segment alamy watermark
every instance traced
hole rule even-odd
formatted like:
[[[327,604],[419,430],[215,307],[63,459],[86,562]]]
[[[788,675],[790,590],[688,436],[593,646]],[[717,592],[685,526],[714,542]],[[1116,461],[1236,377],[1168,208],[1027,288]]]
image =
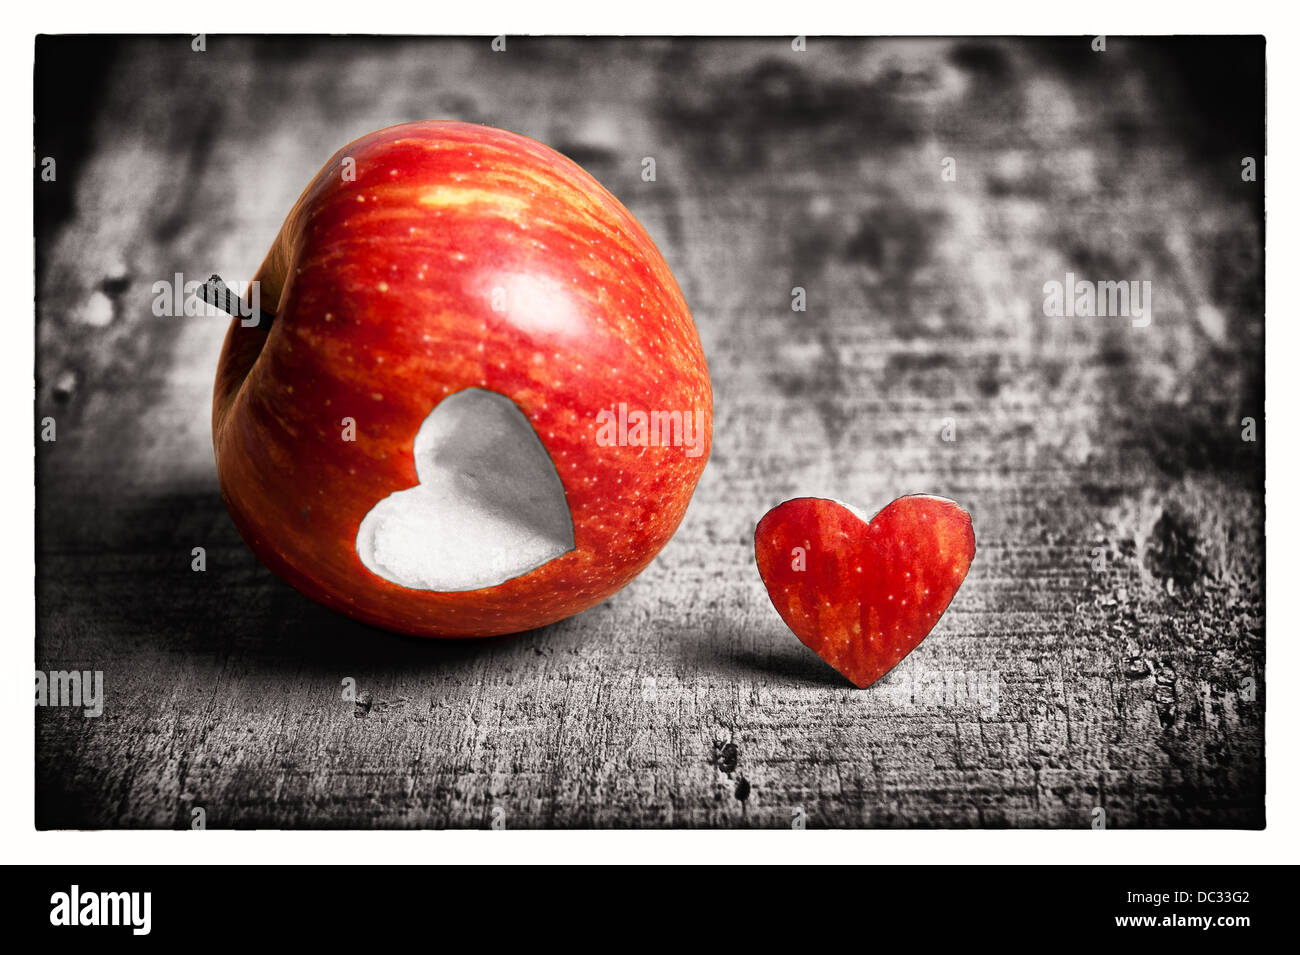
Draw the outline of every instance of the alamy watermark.
[[[956,709],[974,710],[985,716],[996,716],[999,707],[1001,683],[1000,671],[987,670],[959,670],[907,669],[890,680],[877,686],[876,691],[901,707]]]
[[[47,672],[37,670],[35,674],[35,706],[82,708],[84,717],[91,718],[102,716],[103,711],[103,671],[74,671],[52,670]]]
[[[260,308],[260,282],[255,280],[244,283],[234,283],[233,289],[222,283],[206,289],[210,281],[185,280],[183,273],[177,272],[172,279],[155,281],[151,289],[153,293],[152,312],[157,317],[203,317],[209,314],[209,306],[239,318],[242,327],[256,327],[263,317]]]
[[[1153,317],[1152,284],[1149,280],[1094,281],[1077,279],[1073,272],[1067,272],[1064,281],[1050,280],[1043,285],[1043,310],[1046,317],[1128,318],[1134,328],[1145,328],[1151,324]]]
[[[705,437],[702,411],[655,411],[629,410],[626,402],[620,402],[616,408],[602,409],[596,416],[597,425],[596,442],[600,447],[684,447],[687,457],[698,457],[703,453]]]
[[[79,885],[73,884],[68,892],[56,892],[50,896],[51,911],[49,917],[50,925],[58,927],[90,926],[95,927],[114,926],[129,927],[136,936],[150,935],[152,894],[148,891],[83,891]]]

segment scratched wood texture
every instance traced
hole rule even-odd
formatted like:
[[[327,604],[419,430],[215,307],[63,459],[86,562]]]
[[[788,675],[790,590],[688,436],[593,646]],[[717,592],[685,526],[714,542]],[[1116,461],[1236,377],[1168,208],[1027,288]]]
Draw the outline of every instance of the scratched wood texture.
[[[37,708],[37,827],[188,827],[200,807],[209,827],[566,827],[1092,827],[1102,807],[1108,828],[1263,827],[1263,183],[1242,180],[1241,158],[1263,159],[1263,40],[1142,42],[1113,37],[1099,54],[1084,40],[808,40],[630,40],[511,38],[499,54],[485,40],[209,38],[202,54],[185,38],[38,40],[36,155],[57,157],[57,182],[37,182],[37,419],[56,418],[57,442],[37,442],[37,668],[103,671],[104,715]],[[681,529],[650,569],[610,601],[568,621],[507,639],[424,642],[366,628],[316,606],[270,575],[241,543],[217,494],[209,430],[210,389],[224,323],[153,317],[151,283],[174,274],[249,279],[299,190],[337,146],[377,127],[425,117],[472,120],[526,133],[572,156],[619,196],[655,237],[691,304],[711,366],[717,407],[714,453]],[[881,684],[859,692],[798,643],[771,608],[752,562],[752,527],[766,509],[793,495],[831,495],[872,511],[914,490],[954,497],[974,514],[979,550],[968,579],[934,633]],[[1044,317],[1042,284],[1070,271],[1082,278],[1153,282],[1153,323]],[[192,547],[207,548],[207,572],[190,571]],[[792,287],[807,289],[807,312],[791,311]],[[1242,440],[1242,418],[1257,419],[1258,441]],[[656,181],[640,179],[645,156],[656,159]]]

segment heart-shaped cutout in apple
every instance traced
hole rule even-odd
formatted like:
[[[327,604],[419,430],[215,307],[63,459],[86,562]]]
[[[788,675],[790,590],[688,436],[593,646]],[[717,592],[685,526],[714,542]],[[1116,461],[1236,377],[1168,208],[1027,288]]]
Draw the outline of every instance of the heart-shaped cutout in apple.
[[[976,551],[971,516],[951,500],[927,495],[910,495],[897,499],[868,521],[849,506],[829,499],[801,498],[787,501],[770,510],[757,525],[754,542],[757,566],[775,609],[798,638],[860,689],[872,685],[907,655],[930,633],[962,584]]]
[[[467,591],[495,586],[528,572],[574,549],[573,526],[560,477],[535,431],[516,405],[505,396],[471,387],[443,399],[423,422],[412,446],[418,485],[389,495],[375,505],[361,522],[355,546],[362,563],[376,576],[411,589],[445,592]]]

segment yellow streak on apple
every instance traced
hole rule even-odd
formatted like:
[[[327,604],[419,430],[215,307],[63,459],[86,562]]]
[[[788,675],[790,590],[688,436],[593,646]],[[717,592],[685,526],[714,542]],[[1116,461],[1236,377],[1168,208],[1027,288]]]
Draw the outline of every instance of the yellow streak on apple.
[[[451,207],[480,204],[506,208],[515,213],[527,208],[529,203],[520,197],[507,195],[489,190],[474,188],[459,188],[451,186],[439,186],[423,192],[419,200],[420,204],[433,207]]]

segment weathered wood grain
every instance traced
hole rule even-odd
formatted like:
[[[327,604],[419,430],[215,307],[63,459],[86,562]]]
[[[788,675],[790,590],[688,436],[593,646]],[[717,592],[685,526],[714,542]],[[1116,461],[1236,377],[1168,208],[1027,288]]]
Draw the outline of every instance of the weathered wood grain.
[[[1262,184],[1241,181],[1240,157],[1262,157],[1262,41],[1223,41],[1211,51],[1112,39],[1104,55],[1080,41],[811,41],[803,54],[783,40],[512,40],[500,55],[483,40],[209,40],[206,54],[191,53],[188,37],[111,45],[106,72],[89,88],[51,89],[38,111],[37,148],[62,150],[58,183],[38,184],[38,415],[57,418],[58,441],[37,444],[37,668],[103,670],[107,700],[100,719],[53,707],[36,711],[39,827],[187,827],[200,806],[210,827],[777,827],[1089,827],[1102,806],[1109,828],[1263,826],[1263,442]],[[700,326],[716,389],[715,451],[682,529],[650,569],[607,604],[544,630],[492,641],[428,643],[371,630],[319,608],[268,574],[240,542],[217,494],[208,426],[211,381],[224,323],[151,316],[152,282],[174,274],[248,279],[301,187],[338,145],[384,124],[447,117],[500,125],[541,139],[580,161],[644,222],[675,271]],[[752,562],[752,526],[767,508],[791,496],[821,493],[873,510],[912,490],[958,499],[974,513],[979,551],[967,581],[935,632],[880,685],[858,692],[797,642],[770,607]],[[1046,319],[1041,286],[1070,270],[1082,278],[1151,280],[1156,319],[1144,330],[1117,319]],[[46,76],[76,50],[44,40]],[[1261,441],[1243,442],[1241,418],[1256,418]],[[207,548],[207,572],[190,572],[193,546]],[[792,287],[807,289],[808,311],[791,311]],[[642,157],[656,158],[657,181],[640,180]],[[362,691],[357,703],[341,697],[347,677]],[[956,159],[956,181],[941,179],[943,158]]]

